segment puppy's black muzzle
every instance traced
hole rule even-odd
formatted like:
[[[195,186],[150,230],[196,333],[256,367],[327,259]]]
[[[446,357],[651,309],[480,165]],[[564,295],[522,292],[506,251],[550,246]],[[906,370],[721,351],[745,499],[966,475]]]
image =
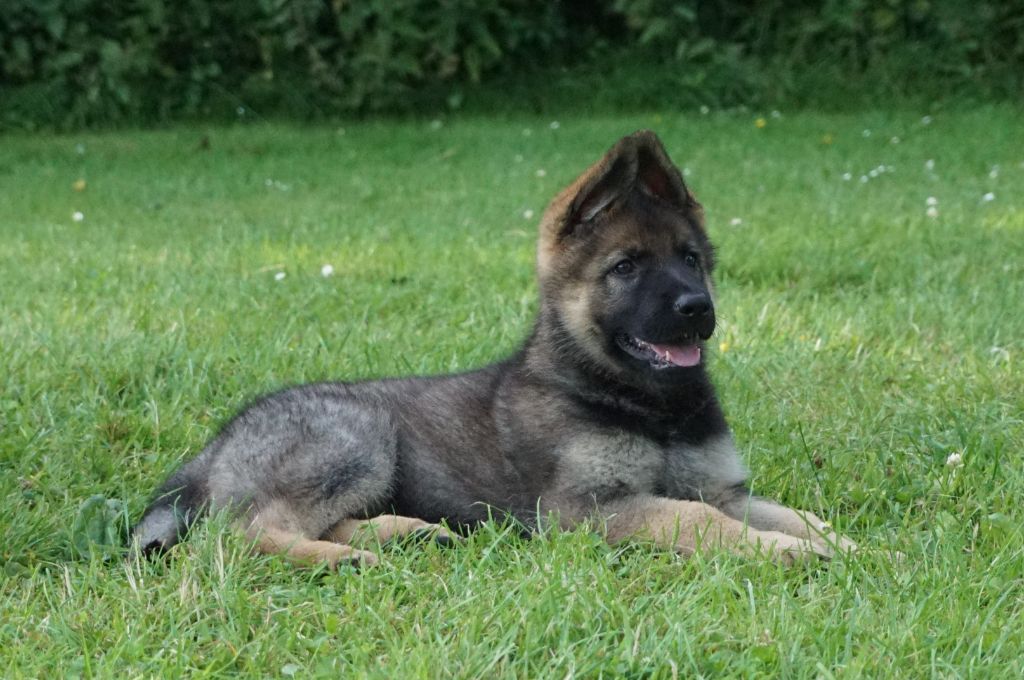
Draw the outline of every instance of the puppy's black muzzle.
[[[668,331],[675,339],[688,342],[694,342],[698,340],[707,340],[712,334],[715,328],[715,316],[711,297],[706,290],[688,290],[678,295],[672,304],[672,312],[670,316],[673,320],[667,324],[672,330]]]
[[[690,319],[699,320],[700,317],[704,317],[712,312],[712,306],[710,296],[705,292],[702,291],[698,292],[686,292],[679,296],[674,303],[673,308],[679,314]]]

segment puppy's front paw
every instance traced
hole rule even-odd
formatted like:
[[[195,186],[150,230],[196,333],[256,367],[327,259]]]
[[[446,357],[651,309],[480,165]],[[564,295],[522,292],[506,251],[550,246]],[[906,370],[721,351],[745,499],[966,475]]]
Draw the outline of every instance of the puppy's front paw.
[[[826,525],[824,525],[822,534],[813,538],[814,542],[819,544],[832,555],[845,555],[853,553],[860,549],[857,543],[833,531]]]
[[[777,561],[787,566],[791,566],[831,559],[833,552],[826,546],[814,541],[796,538],[787,534],[771,531],[753,531],[748,538],[750,546],[756,554],[767,554]]]
[[[379,558],[372,552],[354,548],[350,546],[342,545],[336,545],[336,549],[325,555],[323,560],[330,569],[334,570],[346,565],[358,569],[373,567],[379,563]]]
[[[432,541],[440,546],[447,547],[458,545],[465,542],[464,538],[437,524],[429,524],[421,528],[415,530],[408,535],[409,539],[414,542],[427,541]]]

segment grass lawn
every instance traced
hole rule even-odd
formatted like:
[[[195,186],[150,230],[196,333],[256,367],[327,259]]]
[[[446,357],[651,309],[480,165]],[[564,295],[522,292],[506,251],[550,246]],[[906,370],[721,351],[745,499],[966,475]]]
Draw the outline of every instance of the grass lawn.
[[[30,135],[0,139],[0,677],[144,677],[181,675],[435,677],[1005,676],[1024,674],[1024,468],[1024,123],[1018,110],[994,108],[922,118],[919,113],[786,114],[757,127],[754,114],[660,115],[551,121],[536,119],[350,123],[343,128],[267,125],[55,136]],[[506,526],[488,526],[457,549],[383,547],[384,566],[361,573],[300,570],[276,558],[254,557],[216,521],[201,527],[165,561],[137,564],[74,550],[78,509],[94,493],[122,501],[136,519],[156,485],[242,404],[262,391],[301,381],[450,371],[481,365],[511,352],[528,330],[536,304],[532,267],[536,223],[547,199],[623,135],[641,126],[656,129],[706,207],[710,231],[719,248],[719,330],[712,342],[712,371],[758,491],[820,514],[866,549],[818,568],[786,570],[758,560],[710,554],[687,560],[640,545],[609,547],[584,530],[521,540]]]

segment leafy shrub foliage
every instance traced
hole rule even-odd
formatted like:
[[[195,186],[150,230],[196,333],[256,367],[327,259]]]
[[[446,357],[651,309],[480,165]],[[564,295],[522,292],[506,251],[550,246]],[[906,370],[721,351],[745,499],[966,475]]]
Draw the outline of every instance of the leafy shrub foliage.
[[[870,78],[876,94],[899,94],[930,86],[933,91],[968,86],[975,94],[1004,96],[1020,94],[1024,80],[1024,3],[1020,0],[989,0],[967,3],[956,0],[802,0],[792,1],[720,0],[711,3],[692,0],[614,0],[613,4],[643,49],[686,66],[697,79],[712,71],[748,96],[800,94],[801,88],[826,86],[830,89]]]
[[[201,114],[231,105],[287,111],[352,111],[401,107],[404,95],[429,84],[478,81],[501,65],[528,61],[531,54],[548,51],[559,37],[558,5],[539,0],[359,0],[135,0],[127,3],[102,0],[6,0],[0,6],[0,81],[8,92],[2,105],[8,116],[60,120],[73,125],[130,117],[155,118]]]
[[[7,123],[80,125],[129,119],[154,120],[252,109],[269,113],[309,115],[378,110],[406,110],[423,103],[422,92],[444,92],[447,106],[459,106],[465,88],[519,72],[557,73],[562,67],[594,70],[639,57],[658,66],[643,72],[657,85],[698,93],[708,101],[733,102],[807,95],[819,86],[861,85],[883,93],[911,92],[929,82],[939,90],[969,86],[978,94],[1004,96],[1020,93],[1024,68],[1024,0],[964,2],[953,0],[812,0],[757,2],[750,0],[397,0],[295,0],[5,0],[0,6],[0,115]],[[553,81],[538,76],[538,88]]]

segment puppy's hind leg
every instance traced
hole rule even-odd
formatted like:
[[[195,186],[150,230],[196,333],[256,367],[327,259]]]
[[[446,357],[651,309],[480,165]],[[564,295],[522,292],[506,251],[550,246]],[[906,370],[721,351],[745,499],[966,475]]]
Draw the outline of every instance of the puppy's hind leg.
[[[277,525],[267,515],[257,515],[240,527],[259,552],[266,554],[279,554],[294,562],[309,566],[325,565],[332,569],[342,565],[348,565],[358,567],[377,565],[378,559],[374,553],[336,542],[311,539],[299,532],[287,529]]]
[[[382,543],[403,538],[420,536],[432,539],[437,543],[443,545],[450,545],[461,540],[459,536],[453,534],[440,525],[429,523],[421,519],[390,514],[386,514],[364,520],[348,519],[340,521],[325,533],[323,538],[343,544],[366,545],[368,541]]]
[[[225,506],[249,505],[239,527],[261,552],[281,554],[292,561],[333,566],[340,564],[370,565],[378,561],[373,554],[341,542],[322,540],[325,532],[343,518],[361,517],[387,506],[395,469],[397,434],[388,410],[375,404],[360,403],[342,394],[337,386],[313,385],[280,394],[246,413],[249,420],[236,426],[220,454],[220,464],[211,477],[212,496]]]

